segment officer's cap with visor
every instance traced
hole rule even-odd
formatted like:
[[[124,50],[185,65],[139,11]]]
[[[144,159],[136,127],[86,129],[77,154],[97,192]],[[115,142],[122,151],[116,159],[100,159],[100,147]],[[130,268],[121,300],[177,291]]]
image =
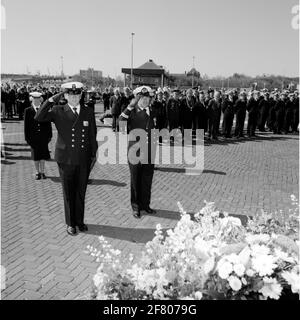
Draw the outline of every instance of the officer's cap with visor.
[[[41,98],[42,97],[42,93],[35,91],[30,93],[30,97],[35,98]]]
[[[72,95],[78,95],[82,93],[84,87],[82,83],[78,82],[67,82],[69,83],[62,84],[61,88],[64,89],[65,93]]]
[[[153,95],[153,92],[151,88],[147,86],[141,86],[137,88],[133,91],[133,93],[135,96],[138,95],[142,96],[149,97]]]

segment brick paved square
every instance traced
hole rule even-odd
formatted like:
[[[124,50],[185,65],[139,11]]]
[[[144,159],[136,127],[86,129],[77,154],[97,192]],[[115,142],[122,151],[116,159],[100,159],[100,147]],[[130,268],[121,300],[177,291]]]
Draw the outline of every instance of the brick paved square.
[[[200,176],[186,176],[180,166],[158,166],[155,171],[152,198],[152,206],[159,211],[156,216],[144,216],[138,221],[131,217],[129,197],[129,171],[126,165],[96,165],[91,175],[92,183],[88,186],[85,215],[89,230],[86,234],[80,234],[75,237],[68,236],[65,230],[62,191],[56,163],[52,161],[47,162],[46,167],[47,180],[34,181],[34,165],[30,158],[30,148],[24,143],[23,122],[4,123],[5,131],[4,136],[6,159],[2,159],[2,195],[2,264],[6,269],[6,289],[2,291],[2,299],[71,299],[82,298],[91,283],[97,264],[84,253],[87,245],[97,245],[99,235],[105,236],[112,245],[126,253],[140,253],[146,242],[152,239],[156,224],[160,223],[163,228],[173,228],[180,217],[176,204],[178,200],[188,212],[195,212],[203,206],[203,200],[215,201],[218,208],[240,216],[252,215],[262,209],[267,211],[284,210],[290,207],[290,195],[295,194],[298,198],[298,156],[299,152],[298,135],[274,135],[269,133],[261,134],[254,140],[231,141],[205,145],[205,170]],[[55,132],[50,146],[52,158],[56,136]]]

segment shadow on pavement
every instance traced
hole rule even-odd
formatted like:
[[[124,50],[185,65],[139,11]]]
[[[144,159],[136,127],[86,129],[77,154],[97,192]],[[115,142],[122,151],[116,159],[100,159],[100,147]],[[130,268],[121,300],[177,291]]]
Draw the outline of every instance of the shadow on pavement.
[[[137,243],[146,243],[152,240],[155,235],[155,229],[143,228],[127,228],[112,226],[102,225],[88,224],[88,228],[89,230],[85,233],[97,236],[103,236],[108,238],[112,238]],[[167,229],[163,229],[163,233],[165,234]]]
[[[112,180],[96,179],[89,179],[89,185],[99,185],[97,186],[104,185],[109,185],[119,187],[124,187],[128,184]],[[61,181],[60,177],[48,176],[49,179],[56,183],[60,183]]]
[[[157,171],[167,172],[174,173],[185,173],[185,168],[181,168],[165,167],[158,167],[154,169]],[[222,171],[218,171],[206,169],[204,170],[203,170],[202,174],[211,174],[222,175],[226,175],[226,173]]]
[[[88,229],[87,234],[98,236],[103,236],[109,238],[117,239],[137,243],[146,243],[152,240],[155,235],[155,228],[129,228],[113,226],[103,225],[88,224]],[[159,210],[155,217],[169,218],[179,220],[180,218],[180,213],[171,211],[163,210]],[[245,226],[247,222],[247,216],[237,215],[228,215],[233,217],[240,218],[243,226]],[[161,230],[163,231],[163,236],[166,236],[166,231],[171,228],[165,228]],[[195,221],[194,216],[195,215],[191,215],[192,220]]]

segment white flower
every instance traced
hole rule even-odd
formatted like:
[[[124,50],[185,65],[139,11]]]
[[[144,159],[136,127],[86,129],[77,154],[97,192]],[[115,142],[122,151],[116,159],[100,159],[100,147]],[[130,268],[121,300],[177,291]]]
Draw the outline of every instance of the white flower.
[[[274,264],[274,257],[273,257],[270,255],[260,255],[258,256],[253,258],[252,261],[252,268],[259,273],[260,276],[272,275],[273,271],[277,266],[278,265]]]
[[[284,271],[283,273],[282,271],[282,276],[288,283],[291,287],[293,293],[300,293],[300,275],[293,272]]]
[[[94,284],[97,288],[98,287],[103,283],[103,275],[98,273],[96,273],[93,278]]]
[[[267,234],[247,234],[246,239],[246,240],[249,244],[260,243],[258,242],[266,243],[270,240],[270,236]]]
[[[219,275],[222,279],[226,279],[228,278],[230,274],[233,270],[232,264],[229,262],[226,261],[224,262],[218,267],[218,271]]]
[[[197,300],[201,300],[203,296],[201,292],[200,291],[196,291],[198,292],[195,292],[195,299]]]
[[[287,253],[283,251],[279,248],[275,248],[274,251],[276,257],[282,260],[287,262],[294,263],[295,261],[295,259],[287,254]]]
[[[213,270],[215,263],[215,258],[213,257],[209,258],[205,263],[203,269],[204,269],[204,273],[207,274]]]
[[[240,277],[244,275],[245,269],[244,265],[240,263],[236,264],[233,267],[234,272]]]
[[[253,277],[255,273],[255,271],[251,269],[247,269],[246,271],[246,275],[250,277]]]
[[[270,248],[265,245],[264,245],[255,244],[251,246],[251,252],[252,256],[264,255],[268,255],[270,251]]]
[[[239,263],[240,261],[238,255],[234,253],[231,254],[226,256],[225,255],[225,259],[230,262],[234,264]]]
[[[244,285],[247,285],[247,282],[245,278],[243,277],[242,276],[241,280]]]
[[[231,288],[235,291],[239,291],[240,290],[242,286],[242,282],[235,276],[230,276],[228,279],[229,284]]]
[[[262,293],[265,298],[278,299],[279,299],[280,295],[281,295],[282,287],[277,281],[275,278],[263,277],[264,285],[259,291],[261,293]]]
[[[250,250],[249,246],[247,246],[239,253],[238,258],[239,256],[239,260],[245,267],[248,263],[250,258]]]

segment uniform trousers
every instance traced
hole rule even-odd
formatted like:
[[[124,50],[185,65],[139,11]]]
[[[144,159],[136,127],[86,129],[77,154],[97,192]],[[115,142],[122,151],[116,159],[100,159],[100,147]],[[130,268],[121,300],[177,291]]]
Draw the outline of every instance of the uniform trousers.
[[[71,164],[58,163],[59,172],[61,179],[63,191],[64,204],[65,214],[65,220],[67,225],[72,227],[84,225],[84,215],[85,197],[87,186],[88,179],[90,171],[90,167],[91,163],[89,162],[87,163],[83,163],[79,165],[69,165]]]
[[[130,174],[131,180],[131,205],[133,210],[143,210],[149,208],[151,199],[151,190],[154,171],[154,164],[143,164],[139,163],[137,164],[133,164],[129,163]]]

